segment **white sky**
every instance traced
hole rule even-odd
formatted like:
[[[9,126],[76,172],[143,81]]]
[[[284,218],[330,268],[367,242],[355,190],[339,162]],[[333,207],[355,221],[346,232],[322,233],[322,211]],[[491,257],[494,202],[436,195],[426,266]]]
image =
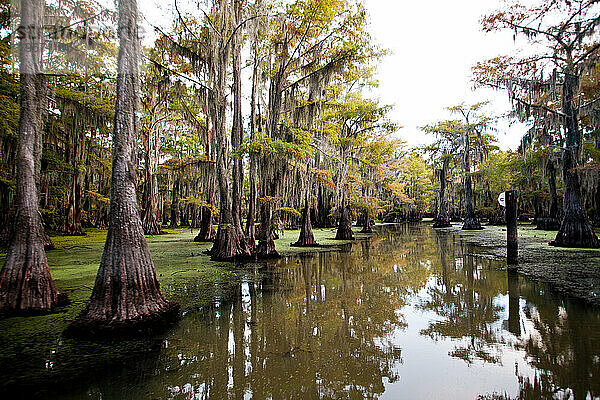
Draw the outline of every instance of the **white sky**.
[[[398,134],[411,145],[423,144],[429,140],[417,127],[452,117],[444,108],[464,102],[471,103],[488,99],[492,103],[487,107],[491,114],[502,114],[510,110],[507,93],[481,89],[474,92],[471,77],[471,68],[476,62],[514,51],[513,37],[509,32],[486,34],[481,31],[479,21],[484,14],[499,8],[502,0],[440,0],[418,1],[363,0],[371,16],[371,31],[376,42],[384,48],[391,50],[392,54],[383,59],[378,71],[379,87],[374,93],[383,103],[396,105],[390,117],[404,127]],[[498,144],[503,148],[516,149],[525,128],[520,123],[509,127],[506,121],[498,126]]]

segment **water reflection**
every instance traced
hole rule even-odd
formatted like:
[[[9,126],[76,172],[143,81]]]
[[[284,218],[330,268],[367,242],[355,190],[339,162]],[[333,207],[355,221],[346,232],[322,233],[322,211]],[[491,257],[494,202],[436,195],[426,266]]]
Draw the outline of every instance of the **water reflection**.
[[[382,239],[377,239],[356,247],[346,247],[336,253],[307,254],[299,259],[280,260],[265,267],[266,278],[259,282],[239,283],[230,297],[184,320],[180,330],[169,338],[169,346],[164,352],[158,370],[177,370],[177,374],[163,374],[162,379],[154,382],[159,397],[174,396],[222,399],[228,397],[238,399],[251,392],[251,398],[373,398],[385,392],[384,382],[394,382],[398,378],[396,368],[402,361],[400,349],[389,340],[390,333],[406,327],[400,310],[409,295],[426,284],[427,273],[413,273],[392,263],[392,253],[375,258],[364,255]]]
[[[309,253],[251,266],[244,278],[230,286],[212,290],[219,295],[209,307],[190,307],[185,317],[172,332],[160,341],[160,347],[147,351],[106,372],[86,371],[87,379],[71,393],[60,392],[54,397],[104,399],[334,399],[391,398],[477,398],[488,399],[595,398],[600,396],[600,312],[553,293],[544,286],[505,271],[501,262],[482,256],[480,249],[465,245],[454,234],[435,231],[426,226],[405,224],[382,228],[376,237],[327,253]],[[58,370],[69,362],[66,352],[58,345]]]
[[[507,270],[508,282],[508,295],[509,301],[507,326],[509,331],[516,336],[520,336],[521,332],[520,321],[520,291],[519,276],[517,272],[511,269]]]
[[[469,341],[463,341],[450,352],[450,356],[460,358],[470,364],[477,359],[490,363],[499,363],[502,350],[499,346],[501,337],[499,329],[494,323],[499,320],[504,307],[495,301],[495,297],[501,293],[505,287],[505,283],[494,267],[493,262],[474,255],[470,249],[436,231],[435,243],[440,255],[439,263],[433,263],[433,272],[437,282],[428,286],[426,299],[419,305],[421,309],[434,312],[438,317],[420,332],[434,340],[442,338],[469,338]],[[449,252],[452,256],[448,257]]]

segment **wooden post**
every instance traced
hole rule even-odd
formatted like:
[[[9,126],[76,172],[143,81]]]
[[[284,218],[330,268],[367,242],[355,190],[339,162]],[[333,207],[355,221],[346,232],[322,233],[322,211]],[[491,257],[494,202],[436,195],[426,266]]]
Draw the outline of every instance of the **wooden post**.
[[[517,195],[516,191],[512,190],[506,192],[505,197],[506,206],[505,215],[507,230],[507,265],[514,265],[518,263],[518,249],[517,226]]]

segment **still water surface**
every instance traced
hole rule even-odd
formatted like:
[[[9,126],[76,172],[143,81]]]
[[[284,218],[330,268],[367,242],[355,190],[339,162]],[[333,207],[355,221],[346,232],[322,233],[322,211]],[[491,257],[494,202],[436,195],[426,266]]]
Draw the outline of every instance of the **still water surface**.
[[[600,311],[558,294],[546,286],[506,272],[501,261],[486,257],[451,233],[436,231],[422,224],[381,227],[377,236],[333,252],[315,253],[247,266],[238,282],[227,287],[212,287],[216,300],[208,307],[189,307],[180,323],[151,347],[108,368],[87,371],[80,381],[54,389],[50,397],[105,399],[447,399],[536,399],[547,398],[584,399],[600,397]],[[199,288],[190,283],[177,288],[180,296],[193,296]],[[61,353],[61,340],[52,354]]]

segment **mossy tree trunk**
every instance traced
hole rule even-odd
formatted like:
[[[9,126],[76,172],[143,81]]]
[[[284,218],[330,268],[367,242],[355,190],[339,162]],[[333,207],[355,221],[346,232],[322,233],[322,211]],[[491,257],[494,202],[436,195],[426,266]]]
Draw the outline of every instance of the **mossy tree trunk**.
[[[340,217],[335,239],[338,240],[354,240],[352,228],[352,221],[349,214],[346,198],[346,194],[344,190],[342,190],[342,199],[340,207]]]
[[[363,223],[360,233],[366,233],[368,234],[373,233],[373,228],[374,222],[371,216],[368,211],[365,211],[363,215],[363,219],[362,223]]]
[[[313,247],[318,246],[317,242],[315,241],[311,223],[310,210],[308,196],[307,194],[305,201],[305,205],[303,209],[301,221],[301,228],[298,241],[291,246],[302,247]]]
[[[256,215],[257,189],[257,175],[256,154],[250,154],[249,177],[249,188],[248,211],[246,222],[245,233],[249,248],[253,254],[256,252],[256,229],[255,225]],[[258,39],[258,30],[255,28],[255,35],[253,43],[253,73],[251,94],[250,125],[250,133],[252,141],[255,137],[255,131],[258,127],[256,121],[257,95],[258,88],[259,70]]]
[[[21,30],[27,33],[21,40],[20,49],[20,108],[19,135],[17,152],[16,193],[14,231],[8,249],[5,263],[0,273],[0,311],[8,313],[35,313],[52,311],[57,304],[58,294],[50,273],[44,249],[45,236],[38,204],[37,176],[40,168],[42,125],[41,115],[45,96],[45,81],[42,73],[41,56],[41,39],[38,33],[42,31],[44,3],[40,0],[22,1],[21,18]]]
[[[285,167],[279,159],[266,155],[262,155],[261,160],[261,193],[263,197],[261,202],[260,221],[259,231],[257,236],[258,242],[256,250],[256,256],[263,259],[280,257],[274,245],[274,213],[273,209],[274,205],[273,200],[277,198],[278,194],[278,179],[283,179],[284,175],[281,171]],[[271,138],[275,139],[280,136],[280,121],[282,101],[283,85],[283,78],[286,65],[285,61],[281,60],[274,77],[272,78],[269,89],[269,116],[267,124],[267,131]]]
[[[171,193],[170,218],[170,222],[169,226],[174,229],[177,228],[179,223],[180,205],[179,198],[180,200],[180,182],[179,171],[174,171],[175,176]]]
[[[73,170],[69,187],[68,198],[65,218],[64,233],[68,235],[83,235],[83,230],[81,221],[81,217],[83,194],[84,166],[80,165],[83,158],[83,146],[86,141],[82,132],[84,128],[75,111],[72,116],[68,135],[70,143],[67,152],[67,159]]]
[[[440,188],[438,198],[438,210],[433,227],[436,228],[443,228],[451,226],[450,220],[447,209],[446,192],[447,173],[449,165],[450,160],[448,156],[445,156],[442,163],[442,168],[437,171],[439,172]]]
[[[465,215],[462,230],[478,230],[482,228],[475,214],[473,204],[473,187],[470,166],[470,132],[468,119],[463,135],[464,147],[463,162],[465,201]]]
[[[231,145],[234,152],[239,149],[242,143],[243,137],[242,102],[241,63],[242,58],[241,53],[242,48],[240,34],[234,34],[232,42],[233,74],[233,124],[231,134]],[[232,161],[232,210],[233,222],[236,226],[236,230],[242,231],[242,198],[244,181],[243,166],[243,161],[241,156],[235,156]],[[241,0],[233,0],[233,5],[234,23],[236,26],[241,23],[242,17]]]
[[[275,248],[274,239],[273,217],[272,204],[268,199],[261,203],[260,228],[257,236],[258,242],[256,250],[256,256],[261,259],[274,258],[278,258],[279,254]]]
[[[118,59],[117,92],[114,121],[111,193],[110,201],[109,228],[102,258],[89,304],[68,328],[68,332],[81,335],[112,334],[162,327],[163,322],[177,317],[179,307],[177,303],[166,300],[161,292],[154,265],[145,239],[136,196],[136,176],[135,161],[137,149],[136,143],[138,127],[137,115],[139,90],[139,66],[140,48],[137,19],[138,15],[137,2],[133,0],[120,0],[118,4],[119,14],[118,31],[120,42]]]
[[[574,101],[579,89],[579,77],[572,73],[566,72],[563,86],[562,111],[565,116],[566,148],[563,154],[563,204],[564,216],[555,240],[550,243],[554,246],[563,247],[598,248],[600,244],[587,218],[581,199],[579,178],[577,169],[582,137],[578,124],[579,113]]]
[[[213,260],[228,260],[248,258],[251,254],[247,244],[240,224],[234,219],[232,198],[229,189],[229,177],[228,160],[229,154],[227,140],[226,120],[227,108],[226,90],[227,66],[230,54],[227,42],[227,28],[219,35],[215,35],[212,40],[215,51],[211,65],[211,79],[213,83],[211,92],[213,107],[211,114],[217,142],[217,163],[216,167],[220,198],[220,219],[216,237],[210,253]],[[220,3],[226,0],[215,3],[219,26],[226,27],[228,23],[227,6]]]
[[[551,198],[549,210],[549,213],[537,219],[537,228],[545,230],[558,230],[560,227],[558,204],[558,199],[556,181],[556,168],[553,161],[549,160],[547,163],[548,184]]]
[[[215,190],[216,182],[215,169],[216,167],[214,163],[209,163],[209,167],[204,180],[204,185],[206,194],[205,197],[207,204],[201,208],[200,229],[197,235],[194,239],[195,242],[213,242],[216,236],[216,231],[213,226],[214,215],[213,208],[215,203]],[[216,160],[216,146],[214,134],[214,130],[208,130],[207,128],[206,133],[205,154],[208,159],[212,160]]]
[[[593,227],[600,227],[600,171],[597,171],[595,176],[596,184],[594,195],[594,200],[595,214],[593,222]],[[595,137],[595,149],[600,151],[600,137]]]
[[[145,168],[144,172],[145,176],[142,206],[143,204],[142,223],[145,235],[159,235],[164,233],[161,226],[158,215],[158,202],[159,198],[158,187],[158,180],[155,172],[158,160],[158,154],[156,132],[152,129],[148,129],[146,140],[145,152],[144,156],[145,160]]]
[[[213,242],[216,235],[216,232],[213,226],[213,213],[212,208],[208,206],[201,207],[200,225],[200,229],[197,235],[194,239],[195,242]]]

